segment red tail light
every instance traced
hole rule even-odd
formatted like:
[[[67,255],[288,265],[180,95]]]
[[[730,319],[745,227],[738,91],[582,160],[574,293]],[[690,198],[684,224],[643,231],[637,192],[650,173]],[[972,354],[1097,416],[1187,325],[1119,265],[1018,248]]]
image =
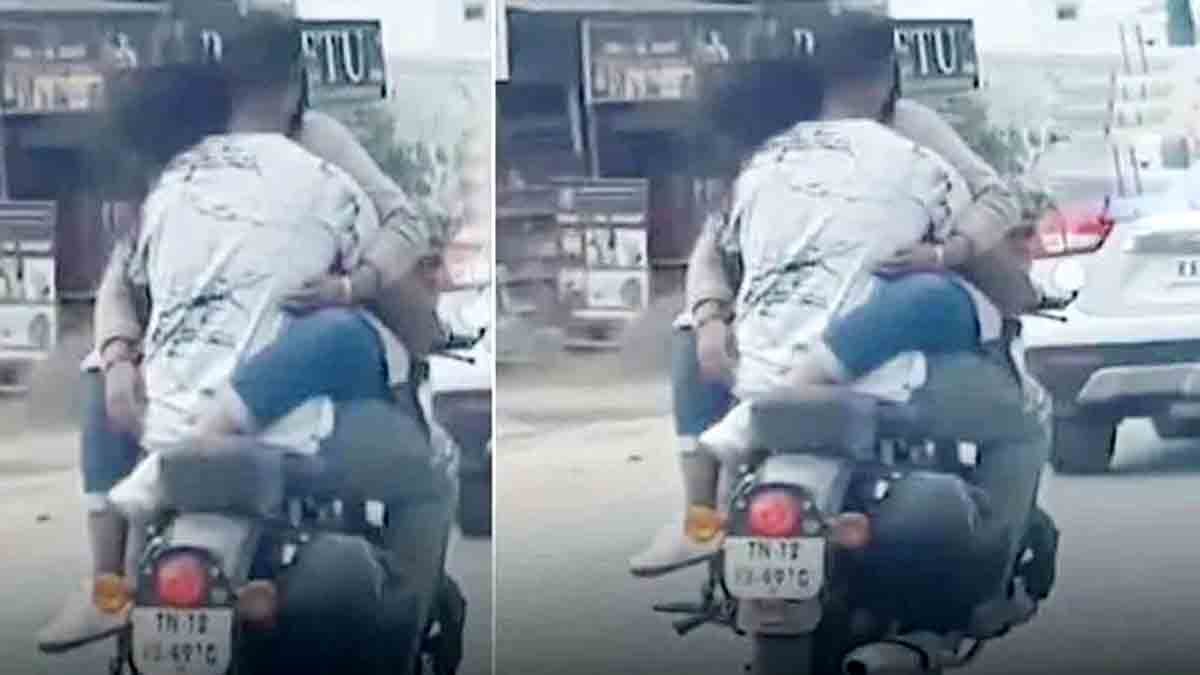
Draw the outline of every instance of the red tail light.
[[[800,535],[810,505],[803,500],[787,492],[778,489],[761,493],[754,497],[749,506],[748,515],[748,523],[751,534],[764,537],[788,537]]]
[[[158,567],[155,579],[155,588],[158,598],[168,606],[183,608],[198,607],[208,598],[209,584],[207,566],[200,560],[191,554],[181,553],[164,560]]]
[[[1080,209],[1052,210],[1044,216],[1037,229],[1037,238],[1036,257],[1045,258],[1092,252],[1100,248],[1110,234],[1115,224],[1108,214],[1107,205],[1101,209]]]

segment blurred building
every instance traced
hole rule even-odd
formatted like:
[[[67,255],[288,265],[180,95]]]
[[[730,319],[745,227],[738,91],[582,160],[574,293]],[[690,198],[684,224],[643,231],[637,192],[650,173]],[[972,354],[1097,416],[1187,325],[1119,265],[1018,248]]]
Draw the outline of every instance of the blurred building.
[[[62,299],[89,298],[99,276],[113,231],[122,228],[121,210],[106,206],[112,195],[104,170],[88,161],[103,116],[106,79],[116,72],[160,61],[169,36],[163,32],[164,3],[81,0],[12,0],[0,4],[0,66],[3,70],[4,197],[10,200],[48,202],[56,206],[54,238],[57,295]]]

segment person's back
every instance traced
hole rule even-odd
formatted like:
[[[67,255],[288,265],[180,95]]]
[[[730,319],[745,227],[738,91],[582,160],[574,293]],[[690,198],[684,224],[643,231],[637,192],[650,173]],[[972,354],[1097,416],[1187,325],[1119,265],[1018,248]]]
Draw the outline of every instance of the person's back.
[[[283,295],[336,266],[348,264],[366,228],[377,227],[372,206],[351,180],[279,133],[246,133],[210,137],[172,162],[147,200],[138,262],[150,290],[153,308],[144,345],[144,369],[148,402],[144,441],[151,449],[182,440],[200,407],[229,379],[237,364],[272,342],[287,319],[280,301]],[[267,439],[289,444],[312,445],[331,423],[315,401],[268,431]],[[310,422],[289,427],[288,421],[305,415]],[[312,414],[327,418],[313,423]]]
[[[743,397],[774,389],[796,354],[820,336],[831,319],[866,300],[872,291],[876,264],[905,246],[945,234],[950,206],[944,202],[946,184],[962,181],[943,161],[879,123],[863,118],[802,123],[765,144],[749,161],[734,186],[733,215],[746,276],[736,306],[739,354],[738,391]],[[964,186],[955,185],[950,194],[965,201],[969,196]]]

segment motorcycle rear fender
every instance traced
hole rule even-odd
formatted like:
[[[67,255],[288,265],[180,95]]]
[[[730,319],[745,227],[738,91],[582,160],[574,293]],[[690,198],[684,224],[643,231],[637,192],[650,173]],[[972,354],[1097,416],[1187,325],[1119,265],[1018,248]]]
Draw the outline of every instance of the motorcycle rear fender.
[[[746,498],[753,492],[769,487],[791,487],[802,491],[811,498],[819,512],[827,517],[841,512],[852,477],[854,462],[845,458],[812,454],[773,454],[762,461],[754,473],[753,478],[742,486],[736,498]],[[745,523],[735,518],[731,526],[731,533],[736,534],[744,533]],[[731,512],[741,510],[734,508]]]
[[[746,483],[735,499],[741,499],[760,489],[771,487],[792,487],[803,491],[813,500],[819,512],[825,516],[840,513],[852,475],[853,462],[842,458],[807,454],[781,454],[767,457],[759,466],[752,479]],[[795,635],[809,633],[815,630],[823,616],[820,596],[811,600],[800,602],[781,602],[741,601],[738,610],[738,628],[748,633],[771,635]],[[735,515],[731,520],[730,534],[746,534],[745,520]],[[730,512],[736,514],[736,508]]]
[[[247,581],[262,536],[262,526],[258,520],[239,516],[209,513],[184,513],[175,518],[162,536],[161,543],[168,550],[174,548],[194,548],[206,551],[218,561],[226,578],[238,587]]]

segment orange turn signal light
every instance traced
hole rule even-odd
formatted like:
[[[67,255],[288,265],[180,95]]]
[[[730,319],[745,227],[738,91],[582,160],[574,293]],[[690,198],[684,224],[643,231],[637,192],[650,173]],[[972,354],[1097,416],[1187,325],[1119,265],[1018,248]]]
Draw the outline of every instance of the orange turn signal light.
[[[237,608],[238,616],[247,623],[263,628],[269,628],[274,626],[278,611],[278,592],[274,583],[264,580],[256,580],[248,583],[237,592]]]
[[[870,543],[871,537],[870,519],[865,514],[849,512],[841,514],[832,518],[829,523],[830,537],[834,544],[842,548],[852,550],[859,550],[864,548]]]
[[[122,575],[112,574],[100,574],[94,578],[92,595],[95,606],[102,612],[108,614],[116,614],[124,610],[133,603],[133,590]]]

